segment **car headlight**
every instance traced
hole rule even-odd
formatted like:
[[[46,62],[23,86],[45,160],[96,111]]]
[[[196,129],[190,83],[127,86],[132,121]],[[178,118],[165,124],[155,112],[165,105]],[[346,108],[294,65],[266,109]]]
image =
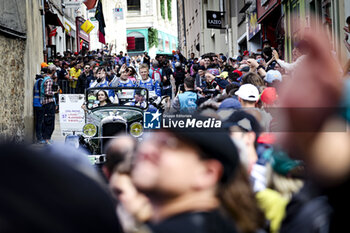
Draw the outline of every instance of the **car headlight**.
[[[93,124],[89,123],[90,124],[85,124],[83,127],[83,134],[87,137],[92,137],[96,135],[97,131],[97,127]]]
[[[135,137],[140,137],[143,133],[143,128],[142,124],[138,122],[133,122],[135,123],[131,124],[130,129],[130,134]]]

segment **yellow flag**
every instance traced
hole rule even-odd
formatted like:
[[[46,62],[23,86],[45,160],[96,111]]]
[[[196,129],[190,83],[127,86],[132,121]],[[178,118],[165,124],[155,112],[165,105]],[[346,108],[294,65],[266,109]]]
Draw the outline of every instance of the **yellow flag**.
[[[87,33],[88,34],[94,29],[94,25],[88,20],[87,20],[81,25],[81,29]]]

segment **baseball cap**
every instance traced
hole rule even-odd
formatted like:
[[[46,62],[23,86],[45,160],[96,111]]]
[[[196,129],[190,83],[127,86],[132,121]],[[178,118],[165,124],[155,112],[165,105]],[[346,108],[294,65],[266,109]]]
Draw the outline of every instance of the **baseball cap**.
[[[263,102],[267,104],[272,104],[277,100],[277,96],[276,89],[273,87],[267,87],[267,89],[266,87],[261,95],[261,98],[262,102]]]
[[[249,66],[246,66],[242,68],[239,70],[242,72],[249,72],[250,69]]]
[[[288,173],[297,167],[303,164],[302,163],[301,161],[291,159],[286,152],[285,152],[281,150],[272,149],[273,148],[266,150],[263,155],[264,158],[270,161],[270,163],[274,171],[281,175],[288,175]]]
[[[209,129],[205,131],[191,131],[187,129],[172,128],[168,130],[176,137],[182,141],[188,143],[192,144],[198,147],[200,151],[200,156],[205,159],[214,159],[219,161],[222,165],[224,170],[222,176],[220,180],[221,183],[225,183],[231,179],[235,173],[236,169],[240,163],[239,158],[238,151],[235,145],[230,137],[228,129],[221,129],[211,130]],[[202,117],[197,117],[198,119]]]
[[[270,133],[267,133],[265,132],[263,133],[258,137],[257,142],[263,144],[269,144],[271,145],[275,143],[276,142],[276,138],[274,134]]]
[[[270,70],[266,73],[266,77],[264,79],[267,83],[271,83],[276,80],[282,81],[282,77],[281,73],[277,70]]]
[[[221,109],[225,109],[230,108],[237,109],[241,108],[241,105],[239,101],[235,98],[230,97],[232,98],[227,98],[223,101],[222,102],[219,107],[219,111]]]
[[[239,76],[240,77],[243,75],[241,71],[237,70],[234,70],[233,73],[237,73]]]
[[[46,62],[42,62],[41,64],[41,68],[43,68],[48,67],[48,64]]]
[[[254,85],[250,84],[245,84],[241,86],[240,87],[235,93],[235,95],[236,95],[242,99],[248,101],[257,101],[259,98],[259,90]]]
[[[246,112],[241,110],[237,110],[230,116],[228,118],[223,124],[223,127],[228,128],[232,126],[237,126],[245,131],[250,132],[255,132],[255,133],[257,137],[258,138],[261,132],[261,128],[259,123],[254,116]]]

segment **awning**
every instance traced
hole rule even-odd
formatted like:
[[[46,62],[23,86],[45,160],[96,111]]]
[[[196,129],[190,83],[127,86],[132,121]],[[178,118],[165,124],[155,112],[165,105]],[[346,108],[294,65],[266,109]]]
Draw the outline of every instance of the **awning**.
[[[46,11],[45,14],[45,23],[49,25],[60,26],[61,26],[63,30],[65,29],[63,24],[59,18],[57,14],[53,13],[50,11]]]
[[[264,13],[262,17],[261,15],[260,18],[259,17],[257,23],[260,24],[261,24],[264,19],[274,10],[276,9],[274,8],[276,8],[281,4],[278,2],[276,2],[273,6]]]

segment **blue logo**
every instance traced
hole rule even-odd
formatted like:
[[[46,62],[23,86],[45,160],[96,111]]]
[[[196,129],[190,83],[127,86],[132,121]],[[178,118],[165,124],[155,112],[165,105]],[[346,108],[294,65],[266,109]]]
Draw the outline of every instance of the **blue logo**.
[[[144,112],[144,128],[147,129],[160,129],[161,127],[161,117],[160,119],[161,113],[160,114],[158,109],[157,112],[153,113],[148,112]]]

